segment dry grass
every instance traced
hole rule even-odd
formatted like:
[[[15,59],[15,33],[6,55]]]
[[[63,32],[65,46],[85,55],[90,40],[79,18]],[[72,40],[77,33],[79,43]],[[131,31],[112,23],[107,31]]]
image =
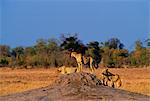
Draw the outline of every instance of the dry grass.
[[[29,70],[24,69],[12,70],[8,68],[6,69],[0,69],[0,95],[6,95],[8,94],[20,92],[32,89],[48,86],[48,85],[52,84],[57,77],[58,73],[57,74],[56,69],[27,69]]]
[[[28,90],[38,88],[47,86],[53,83],[56,79],[58,75],[57,71],[53,68],[49,69],[31,69],[25,70],[27,69],[22,69],[12,70],[8,68],[4,68],[6,69],[0,69],[0,95],[5,95]],[[123,89],[126,90],[143,94],[148,95],[150,95],[150,68],[135,68],[133,69],[110,69],[111,72],[120,75],[123,83],[122,87],[119,89]],[[102,70],[103,69],[97,69],[95,73],[99,76]]]

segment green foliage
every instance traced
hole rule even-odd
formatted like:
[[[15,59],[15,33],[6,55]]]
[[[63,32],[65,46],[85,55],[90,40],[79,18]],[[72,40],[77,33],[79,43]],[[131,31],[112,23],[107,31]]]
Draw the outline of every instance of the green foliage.
[[[144,49],[143,49],[141,53],[140,59],[141,65],[149,65],[150,63],[150,52],[148,50]]]
[[[108,67],[116,67],[118,68],[126,66],[133,66],[138,67],[149,66],[150,64],[150,48],[149,50],[150,43],[150,39],[146,40],[148,47],[145,48],[140,40],[136,41],[135,44],[135,50],[133,50],[130,54],[127,49],[123,49],[124,46],[118,38],[112,38],[104,42],[101,42],[100,46],[98,41],[94,41],[90,42],[86,45],[83,44],[78,38],[77,34],[73,34],[75,35],[62,36],[61,43],[59,40],[55,39],[49,39],[47,40],[43,39],[39,39],[37,40],[35,45],[34,46],[26,47],[16,47],[12,49],[9,46],[5,45],[0,45],[0,66],[8,66],[13,67],[18,66],[25,67],[29,66],[34,67],[46,67],[44,68],[53,67],[59,67],[63,65],[68,66],[77,66],[76,60],[75,59],[70,57],[70,51],[74,51],[84,54],[82,55],[92,56],[94,60],[94,64],[96,68],[98,65]]]
[[[130,57],[131,63],[131,65],[139,67],[140,66],[148,65],[146,66],[150,65],[150,51],[148,49],[144,48],[143,48],[139,50],[137,50],[133,52],[132,53]]]
[[[8,61],[6,58],[1,58],[0,61],[0,66],[4,66],[8,65],[9,62]]]
[[[24,48],[20,46],[20,47],[13,48],[12,51],[12,57],[16,58],[14,59],[15,63],[14,65],[19,65],[19,66],[24,64],[24,56],[25,58],[24,52]]]
[[[0,45],[0,56],[6,56],[6,57],[10,55],[10,47],[6,45]]]
[[[131,53],[129,58],[131,62],[131,65],[139,67],[142,66],[146,65],[146,66],[150,65],[150,52],[148,48],[144,48],[142,45],[142,42],[138,40],[139,41],[134,42],[136,43],[135,48],[135,50]]]
[[[26,47],[24,51],[24,54],[27,56],[32,56],[36,54],[35,48],[33,47]]]
[[[124,45],[122,44],[118,38],[112,38],[107,41],[103,43],[102,41],[102,45],[105,47],[108,47],[109,49],[113,49],[111,48],[116,49],[123,49]]]
[[[119,39],[115,38],[112,38],[108,40],[108,41],[100,43],[103,45],[101,47],[103,51],[102,52],[102,65],[104,65],[106,67],[121,67],[123,65],[127,65],[128,63],[128,58],[127,58],[129,54],[127,50],[123,49],[124,45],[121,43]]]
[[[50,52],[58,51],[59,50],[58,41],[59,40],[54,39],[50,39],[49,38],[47,47],[49,51]]]
[[[139,40],[138,39],[135,43],[135,50],[141,50],[143,47],[142,42]]]

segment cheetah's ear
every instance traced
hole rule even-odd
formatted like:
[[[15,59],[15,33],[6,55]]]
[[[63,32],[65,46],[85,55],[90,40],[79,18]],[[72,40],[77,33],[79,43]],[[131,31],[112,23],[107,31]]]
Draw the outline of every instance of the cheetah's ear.
[[[75,72],[77,72],[77,69],[75,69]]]

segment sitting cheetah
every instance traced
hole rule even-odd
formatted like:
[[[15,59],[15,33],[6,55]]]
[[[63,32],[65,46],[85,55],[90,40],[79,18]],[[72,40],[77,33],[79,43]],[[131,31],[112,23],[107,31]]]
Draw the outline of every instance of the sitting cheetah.
[[[59,72],[62,74],[68,74],[77,72],[77,68],[74,68],[62,66],[62,67],[59,68],[58,71]]]

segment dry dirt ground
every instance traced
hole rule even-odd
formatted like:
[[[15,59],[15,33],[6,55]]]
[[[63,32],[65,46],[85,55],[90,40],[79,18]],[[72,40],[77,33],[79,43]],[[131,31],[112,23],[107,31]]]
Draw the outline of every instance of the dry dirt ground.
[[[143,94],[148,95],[150,95],[150,68],[146,68],[142,69],[143,68],[125,69],[110,69],[111,73],[116,73],[120,75],[123,83],[122,87],[119,89],[124,89],[122,90],[116,89],[115,89],[101,85],[96,85],[98,80],[94,81],[88,81],[89,83],[84,83],[85,82],[80,79],[83,78],[88,78],[88,80],[90,80],[88,75],[74,74],[70,76],[60,76],[57,71],[56,69],[32,69],[24,70],[26,69],[12,70],[8,68],[7,68],[5,69],[0,69],[0,93],[2,97],[0,97],[0,101],[2,100],[7,101],[25,101],[27,100],[38,101],[65,100],[63,101],[70,100],[97,100],[116,100],[132,100],[130,101],[137,100],[143,101],[148,100],[146,101],[150,100],[150,98],[147,96],[142,95],[129,92],[123,91],[124,90],[126,90]],[[97,69],[95,73],[98,77],[103,69]],[[77,78],[80,78],[79,82],[74,83],[74,81],[77,81]],[[15,92],[23,92],[21,91],[26,91],[22,93],[17,93]],[[55,80],[59,81],[60,82],[56,82]],[[90,82],[91,84],[92,85],[88,86],[89,85]],[[39,89],[35,89],[36,88],[41,88]],[[30,90],[31,91],[27,91],[26,90]],[[15,93],[17,94],[11,94]],[[82,85],[85,84],[84,86]]]

